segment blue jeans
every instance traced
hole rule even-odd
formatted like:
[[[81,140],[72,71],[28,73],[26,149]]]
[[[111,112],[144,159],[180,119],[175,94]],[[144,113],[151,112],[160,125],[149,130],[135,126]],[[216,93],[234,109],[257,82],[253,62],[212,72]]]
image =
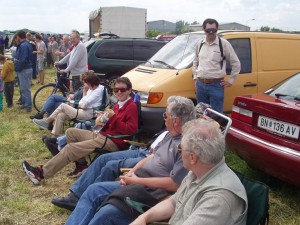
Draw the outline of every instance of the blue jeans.
[[[95,183],[89,186],[79,200],[75,209],[70,216],[66,222],[65,225],[86,225],[90,223],[90,222],[98,219],[98,216],[97,211],[102,202],[106,199],[106,197],[110,195],[113,191],[121,187],[119,181],[116,181],[112,182],[105,182]]]
[[[130,215],[129,215],[125,213],[121,210],[115,206],[110,204],[104,205],[106,206],[101,207],[99,211],[97,211],[93,218],[90,222],[89,225],[127,225],[132,222],[134,218],[131,218]]]
[[[49,117],[54,111],[61,103],[66,102],[67,99],[64,97],[60,95],[54,94],[50,95],[49,97],[44,104],[42,108],[42,111],[46,112]]]
[[[224,98],[224,88],[220,83],[220,81],[218,81],[207,84],[197,80],[196,85],[197,90],[196,91],[197,99],[197,103],[201,102],[209,104],[215,110],[221,113],[223,113]]]
[[[120,176],[120,168],[130,168],[134,166],[141,160],[147,156],[145,155],[152,154],[148,150],[143,148],[139,150],[127,150],[110,153],[105,154],[100,156],[89,166],[87,171],[81,175],[79,179],[71,186],[70,190],[71,190],[79,199],[91,184],[108,181],[113,181]]]
[[[17,73],[19,80],[19,86],[21,94],[22,104],[26,109],[31,109],[32,107],[31,90],[30,91],[31,85],[31,80],[32,72],[32,68],[28,68],[30,69],[24,69],[20,72],[17,72]]]

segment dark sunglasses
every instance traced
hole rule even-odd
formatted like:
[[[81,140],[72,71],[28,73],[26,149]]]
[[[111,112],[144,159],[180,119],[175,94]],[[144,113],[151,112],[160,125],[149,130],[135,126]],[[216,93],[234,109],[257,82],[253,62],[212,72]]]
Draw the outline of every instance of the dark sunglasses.
[[[128,89],[129,88],[113,88],[113,92],[116,93],[118,93],[120,91],[122,93],[126,92]]]
[[[181,154],[182,152],[181,144],[178,144],[177,149],[178,153]]]
[[[209,28],[205,29],[205,32],[208,33],[216,33],[217,31],[217,29],[215,28]]]

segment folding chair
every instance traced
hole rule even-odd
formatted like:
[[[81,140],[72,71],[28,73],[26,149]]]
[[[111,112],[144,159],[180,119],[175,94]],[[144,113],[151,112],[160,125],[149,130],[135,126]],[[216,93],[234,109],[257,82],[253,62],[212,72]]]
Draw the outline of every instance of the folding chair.
[[[229,129],[232,123],[232,119],[229,117],[214,110],[210,108],[207,108],[204,112],[203,116],[206,117],[208,117],[213,120],[217,122],[220,126],[220,128],[224,136],[226,136]]]
[[[232,169],[236,174],[239,178],[244,186],[247,194],[248,202],[248,204],[247,225],[263,225],[268,224],[269,220],[269,215],[268,211],[269,207],[269,187],[263,183],[260,182],[249,178],[238,172]]]

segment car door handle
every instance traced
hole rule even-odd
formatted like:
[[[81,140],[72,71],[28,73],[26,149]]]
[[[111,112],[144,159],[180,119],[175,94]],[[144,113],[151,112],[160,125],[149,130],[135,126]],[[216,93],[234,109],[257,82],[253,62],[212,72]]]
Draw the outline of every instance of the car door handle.
[[[253,87],[258,85],[255,83],[246,82],[248,83],[244,84],[244,87]]]

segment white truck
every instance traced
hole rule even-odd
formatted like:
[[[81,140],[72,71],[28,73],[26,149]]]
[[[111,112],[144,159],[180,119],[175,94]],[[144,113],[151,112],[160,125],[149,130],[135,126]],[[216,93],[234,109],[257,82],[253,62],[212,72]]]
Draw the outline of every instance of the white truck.
[[[116,35],[120,37],[141,38],[145,38],[146,30],[147,10],[142,8],[124,7],[100,7],[99,9],[91,12],[89,16],[89,25],[90,37],[93,37],[94,34],[105,33],[111,33]]]

